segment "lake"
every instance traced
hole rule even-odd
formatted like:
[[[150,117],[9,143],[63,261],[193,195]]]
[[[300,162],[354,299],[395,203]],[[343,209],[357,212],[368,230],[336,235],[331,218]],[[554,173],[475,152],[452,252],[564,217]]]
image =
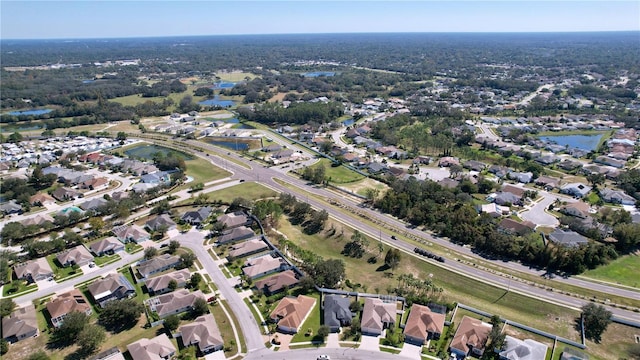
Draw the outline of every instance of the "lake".
[[[212,99],[210,99],[199,102],[198,104],[207,106],[211,106],[230,107],[235,105],[235,101],[231,100],[221,100],[217,95]]]
[[[588,151],[596,150],[597,147],[603,135],[604,134],[599,134],[595,135],[562,135],[542,136],[538,139],[548,142],[557,144],[563,146],[567,146],[570,148],[576,148]]]
[[[356,122],[355,121],[354,119],[348,119],[342,122],[343,126],[347,126],[347,127],[352,125]]]
[[[36,130],[43,129],[43,126],[39,125],[34,125],[30,124],[20,125],[14,124],[16,125],[4,125],[2,126],[0,131],[2,132],[6,132],[27,131],[32,131]]]
[[[318,72],[313,72],[303,73],[302,75],[305,77],[318,77],[323,76],[330,77],[335,76],[336,73],[334,72],[322,71],[316,71]]]
[[[123,152],[130,157],[143,159],[152,160],[155,153],[161,153],[166,156],[171,153],[185,160],[192,160],[193,157],[181,152],[168,148],[160,146],[154,145],[148,145],[144,146],[139,146],[128,149]]]
[[[243,142],[231,140],[207,140],[207,142],[214,145],[223,147],[236,151],[248,150],[249,148],[249,144]]]
[[[219,83],[215,83],[212,88],[213,89],[228,89],[232,88],[237,84],[233,82],[221,82]]]
[[[18,116],[41,115],[46,114],[53,111],[52,109],[32,109],[34,110],[14,111],[7,113],[9,115]]]

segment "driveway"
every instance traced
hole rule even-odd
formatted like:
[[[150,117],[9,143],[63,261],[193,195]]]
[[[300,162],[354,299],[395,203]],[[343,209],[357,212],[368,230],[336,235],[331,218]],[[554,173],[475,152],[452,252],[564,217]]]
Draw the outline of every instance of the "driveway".
[[[379,351],[379,336],[373,337],[375,336],[371,336],[363,335],[361,338],[361,345],[360,343],[359,349],[363,349],[371,351]]]
[[[204,359],[207,360],[225,360],[226,358],[224,354],[224,351],[215,351],[215,352],[205,355]]]
[[[331,348],[338,348],[340,347],[339,342],[340,333],[330,333],[328,336],[326,343],[326,347]]]
[[[403,347],[399,355],[408,358],[417,359],[421,359],[422,346],[419,346],[407,343],[404,343]]]

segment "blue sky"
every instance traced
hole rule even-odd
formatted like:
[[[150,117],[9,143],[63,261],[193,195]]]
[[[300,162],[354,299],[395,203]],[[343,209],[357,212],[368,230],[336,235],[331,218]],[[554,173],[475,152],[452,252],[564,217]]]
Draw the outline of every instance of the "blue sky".
[[[566,31],[617,31],[640,30],[640,1],[519,1],[276,1],[91,1],[14,1],[0,0],[0,35],[2,39],[94,38],[199,35],[304,33],[382,32],[543,32]]]

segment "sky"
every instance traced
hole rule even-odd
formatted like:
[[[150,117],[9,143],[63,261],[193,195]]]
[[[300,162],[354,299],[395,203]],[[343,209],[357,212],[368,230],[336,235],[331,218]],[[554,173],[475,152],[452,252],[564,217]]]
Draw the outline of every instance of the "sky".
[[[426,1],[269,1],[162,1],[124,1],[108,0],[60,1],[0,0],[0,39],[110,38],[199,35],[313,33],[416,32],[571,32],[594,31],[640,31],[640,1],[586,1],[548,0],[526,1],[517,0],[489,1]]]

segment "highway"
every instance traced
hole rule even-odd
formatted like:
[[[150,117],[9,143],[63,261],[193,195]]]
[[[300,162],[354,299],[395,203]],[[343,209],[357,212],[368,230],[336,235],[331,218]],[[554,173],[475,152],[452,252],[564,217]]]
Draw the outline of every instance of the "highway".
[[[246,163],[252,169],[247,169],[230,161],[225,161],[216,156],[209,156],[212,163],[222,167],[223,160],[227,170],[234,171],[234,177],[259,182],[280,192],[290,193],[307,202],[317,209],[324,209],[335,219],[343,221],[377,239],[380,233],[380,228],[360,221],[356,216],[349,216],[347,221],[344,213],[338,209],[316,199],[332,200],[356,209],[370,217],[401,231],[437,244],[463,255],[473,260],[478,258],[470,249],[453,244],[446,240],[431,236],[420,230],[407,228],[406,224],[390,216],[371,209],[360,207],[360,203],[341,194],[337,194],[324,188],[309,186],[306,182],[243,158],[235,154],[205,143],[194,141],[187,141],[192,146],[201,147],[218,154]],[[459,272],[477,279],[506,289],[577,309],[589,301],[551,291],[517,281],[510,281],[504,277],[478,268],[459,261],[454,261],[449,257],[443,266],[450,270]],[[604,284],[569,278],[558,277],[553,280],[547,280],[552,288],[552,282],[557,281],[606,293],[634,299],[640,299],[640,291],[615,287]],[[533,269],[515,262],[499,262],[500,266],[523,272],[540,276],[544,275],[544,271]],[[640,313],[612,307],[607,307],[614,315],[631,320],[640,322]],[[412,253],[414,246],[401,240],[393,241],[385,236],[381,239],[386,243]],[[281,185],[276,179],[291,185],[291,188]],[[485,258],[481,261],[490,261]]]

